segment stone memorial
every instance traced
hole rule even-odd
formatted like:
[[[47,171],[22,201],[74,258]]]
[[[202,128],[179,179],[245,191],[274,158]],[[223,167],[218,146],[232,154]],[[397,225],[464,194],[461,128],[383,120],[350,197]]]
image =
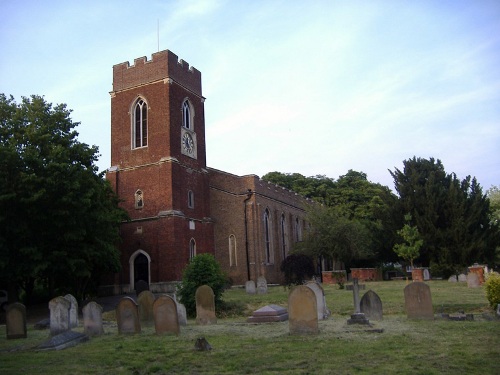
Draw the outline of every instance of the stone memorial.
[[[288,297],[289,330],[291,334],[316,334],[319,332],[318,325],[318,319],[316,295],[310,288],[304,285],[299,285],[292,289]]]
[[[83,314],[83,319],[84,333],[89,336],[98,336],[104,334],[102,316],[103,309],[101,305],[94,301],[91,301],[84,306],[82,310]]]
[[[423,277],[424,281],[429,281],[431,279],[431,275],[430,274],[429,269],[425,268],[423,271]]]
[[[176,300],[177,311],[179,323],[179,325],[184,326],[188,325],[187,324],[187,314],[186,310],[185,305],[177,301]]]
[[[165,295],[161,295],[154,301],[153,306],[153,311],[155,330],[157,334],[172,333],[179,336],[180,330],[178,315],[177,310],[177,305],[174,299],[169,296]]]
[[[14,339],[27,338],[26,312],[26,307],[22,304],[18,302],[14,302],[16,303],[9,304],[6,309],[6,333],[7,339]]]
[[[382,303],[380,298],[377,293],[369,289],[363,296],[360,301],[360,311],[365,315],[367,319],[372,320],[383,320],[383,314]]]
[[[155,296],[152,292],[148,290],[144,290],[138,295],[137,300],[139,317],[141,324],[153,324],[153,304],[155,300]]]
[[[138,306],[132,298],[128,297],[123,297],[119,302],[116,308],[116,314],[118,329],[119,334],[135,334],[141,332],[141,328],[138,313]]]
[[[149,290],[149,285],[146,281],[142,280],[140,280],[135,283],[135,288],[136,296],[139,296],[140,293],[144,291]]]
[[[250,280],[245,283],[245,289],[247,294],[256,294],[256,286],[254,281],[252,280]]]
[[[267,288],[268,290],[267,281],[264,276],[260,276],[257,280],[257,286],[256,284],[257,290],[257,294],[267,294]]]
[[[350,325],[353,324],[358,324],[369,325],[369,320],[368,320],[363,312],[361,312],[359,293],[359,288],[358,279],[354,277],[353,282],[353,296],[354,308],[354,312],[355,313],[351,314],[351,318],[346,322]]]
[[[286,308],[277,305],[268,305],[254,311],[252,315],[248,319],[247,317],[247,322],[252,323],[263,323],[284,321],[288,319],[288,313]]]
[[[209,325],[217,323],[217,319],[215,313],[215,304],[214,295],[213,291],[211,287],[207,285],[203,285],[197,288],[195,295],[196,305],[196,323],[200,325]]]
[[[467,275],[467,284],[468,288],[476,288],[480,287],[480,279],[478,274],[476,273],[469,272]]]
[[[315,294],[317,300],[317,304],[318,320],[322,320],[326,319],[330,316],[330,312],[327,307],[326,305],[326,301],[324,291],[322,287],[317,282],[313,281],[308,281],[305,285],[311,289]]]
[[[463,274],[459,274],[458,277],[458,282],[467,282],[467,277],[466,275],[462,273]]]
[[[50,318],[50,335],[54,336],[69,330],[70,328],[70,322],[69,311],[71,307],[71,302],[64,297],[60,296],[54,298],[49,302]]]
[[[69,317],[69,323],[70,329],[78,327],[78,303],[76,299],[73,295],[69,294],[68,294],[63,297],[65,298],[70,302]]]
[[[422,282],[413,282],[404,288],[405,308],[408,319],[426,319],[433,320],[434,316],[432,302],[430,287],[426,284]]]
[[[457,281],[457,276],[455,275],[453,275],[448,278],[448,282],[451,282],[456,283]]]
[[[66,348],[71,347],[83,342],[88,341],[89,337],[87,335],[69,330],[62,333],[56,335],[52,337],[38,346],[38,350],[61,350]]]

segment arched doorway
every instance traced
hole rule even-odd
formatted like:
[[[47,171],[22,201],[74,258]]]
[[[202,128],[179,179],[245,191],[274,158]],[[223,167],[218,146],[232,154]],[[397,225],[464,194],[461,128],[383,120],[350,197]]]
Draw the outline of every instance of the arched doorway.
[[[129,260],[130,270],[130,290],[134,290],[136,283],[140,280],[144,280],[149,286],[151,282],[150,277],[150,268],[151,258],[147,253],[142,250],[138,250],[133,253]]]

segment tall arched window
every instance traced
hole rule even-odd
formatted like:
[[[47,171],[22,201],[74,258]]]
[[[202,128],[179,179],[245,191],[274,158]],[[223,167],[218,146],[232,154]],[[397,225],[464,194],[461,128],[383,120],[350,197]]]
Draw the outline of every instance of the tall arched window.
[[[193,130],[193,113],[189,100],[186,99],[183,103],[182,109],[183,115],[183,125],[186,129]]]
[[[148,133],[147,118],[148,111],[147,107],[147,103],[141,98],[139,98],[134,105],[132,115],[133,113],[133,119],[132,123],[133,129],[133,148],[143,147],[147,146],[147,137]]]
[[[193,191],[189,190],[188,193],[188,207],[190,208],[194,208],[194,195]]]
[[[144,200],[143,193],[141,190],[137,190],[135,194],[135,208],[137,209],[141,209],[144,205]]]
[[[194,239],[193,238],[190,240],[189,247],[189,259],[192,259],[195,255],[196,257],[196,243]]]
[[[266,263],[269,264],[273,263],[274,260],[272,247],[271,220],[270,212],[267,208],[264,213],[264,229],[265,251],[265,255]]]
[[[282,253],[283,259],[285,259],[287,255],[287,240],[286,221],[285,216],[283,213],[281,216],[281,237]]]
[[[295,227],[296,237],[296,242],[298,242],[302,241],[302,229],[301,227],[299,218],[296,218],[295,223],[296,229]]]
[[[236,238],[234,235],[230,235],[229,238],[229,252],[230,262],[230,266],[237,266],[237,262],[236,243]]]

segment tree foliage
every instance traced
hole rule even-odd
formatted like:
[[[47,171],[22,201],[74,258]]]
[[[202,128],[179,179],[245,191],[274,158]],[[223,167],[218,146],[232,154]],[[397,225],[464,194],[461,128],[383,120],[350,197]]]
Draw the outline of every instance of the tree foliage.
[[[399,243],[394,246],[394,250],[399,257],[410,263],[410,264],[413,269],[413,262],[420,254],[420,249],[423,244],[423,240],[422,240],[417,227],[409,225],[408,222],[397,232],[405,242],[403,243]],[[405,218],[407,222],[411,221],[411,215],[406,215]]]
[[[287,286],[298,285],[302,284],[313,277],[315,272],[313,259],[309,256],[304,254],[290,254],[283,260],[281,264],[280,269],[283,273],[285,277],[285,285]]]
[[[20,104],[0,93],[0,273],[9,285],[9,292],[13,299],[21,287],[29,297],[35,284],[47,286],[51,292],[71,292],[81,297],[94,286],[101,273],[119,270],[120,263],[116,244],[119,238],[118,225],[127,217],[124,211],[118,208],[118,199],[95,165],[98,157],[98,150],[96,146],[91,147],[77,140],[76,124],[70,119],[70,112],[64,104],[53,106],[39,96],[23,98]]]

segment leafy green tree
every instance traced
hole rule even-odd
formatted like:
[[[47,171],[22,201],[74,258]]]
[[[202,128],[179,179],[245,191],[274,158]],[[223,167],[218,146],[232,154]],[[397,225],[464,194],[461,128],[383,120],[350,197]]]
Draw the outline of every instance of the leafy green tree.
[[[71,121],[70,112],[64,104],[53,106],[39,96],[23,98],[20,104],[0,93],[0,273],[8,285],[10,297],[15,299],[20,288],[25,291],[28,301],[35,284],[48,288],[51,296],[58,292],[71,292],[82,298],[86,292],[95,287],[101,273],[117,271],[120,267],[119,254],[116,245],[119,238],[118,225],[128,217],[118,206],[118,200],[102,173],[98,173],[95,163],[98,157],[98,149],[79,142],[75,128],[78,124]]]
[[[281,264],[280,269],[283,273],[285,277],[285,285],[287,286],[298,285],[302,284],[306,281],[311,279],[314,275],[315,271],[313,259],[309,256],[304,254],[290,254],[283,260]]]
[[[183,272],[182,282],[178,291],[181,303],[186,307],[186,313],[191,316],[196,316],[196,306],[195,295],[197,288],[203,285],[207,285],[211,287],[214,293],[214,296],[216,308],[223,305],[222,297],[227,280],[227,278],[213,255],[208,253],[204,253],[194,256],[186,267]]]
[[[417,227],[412,226],[407,223],[397,232],[402,238],[406,242],[402,243],[399,243],[394,246],[394,250],[398,256],[405,260],[405,261],[410,262],[411,268],[413,268],[413,262],[420,254],[420,249],[423,244],[423,240],[422,240]],[[406,215],[404,219],[408,222],[412,221],[411,220],[411,215]]]

